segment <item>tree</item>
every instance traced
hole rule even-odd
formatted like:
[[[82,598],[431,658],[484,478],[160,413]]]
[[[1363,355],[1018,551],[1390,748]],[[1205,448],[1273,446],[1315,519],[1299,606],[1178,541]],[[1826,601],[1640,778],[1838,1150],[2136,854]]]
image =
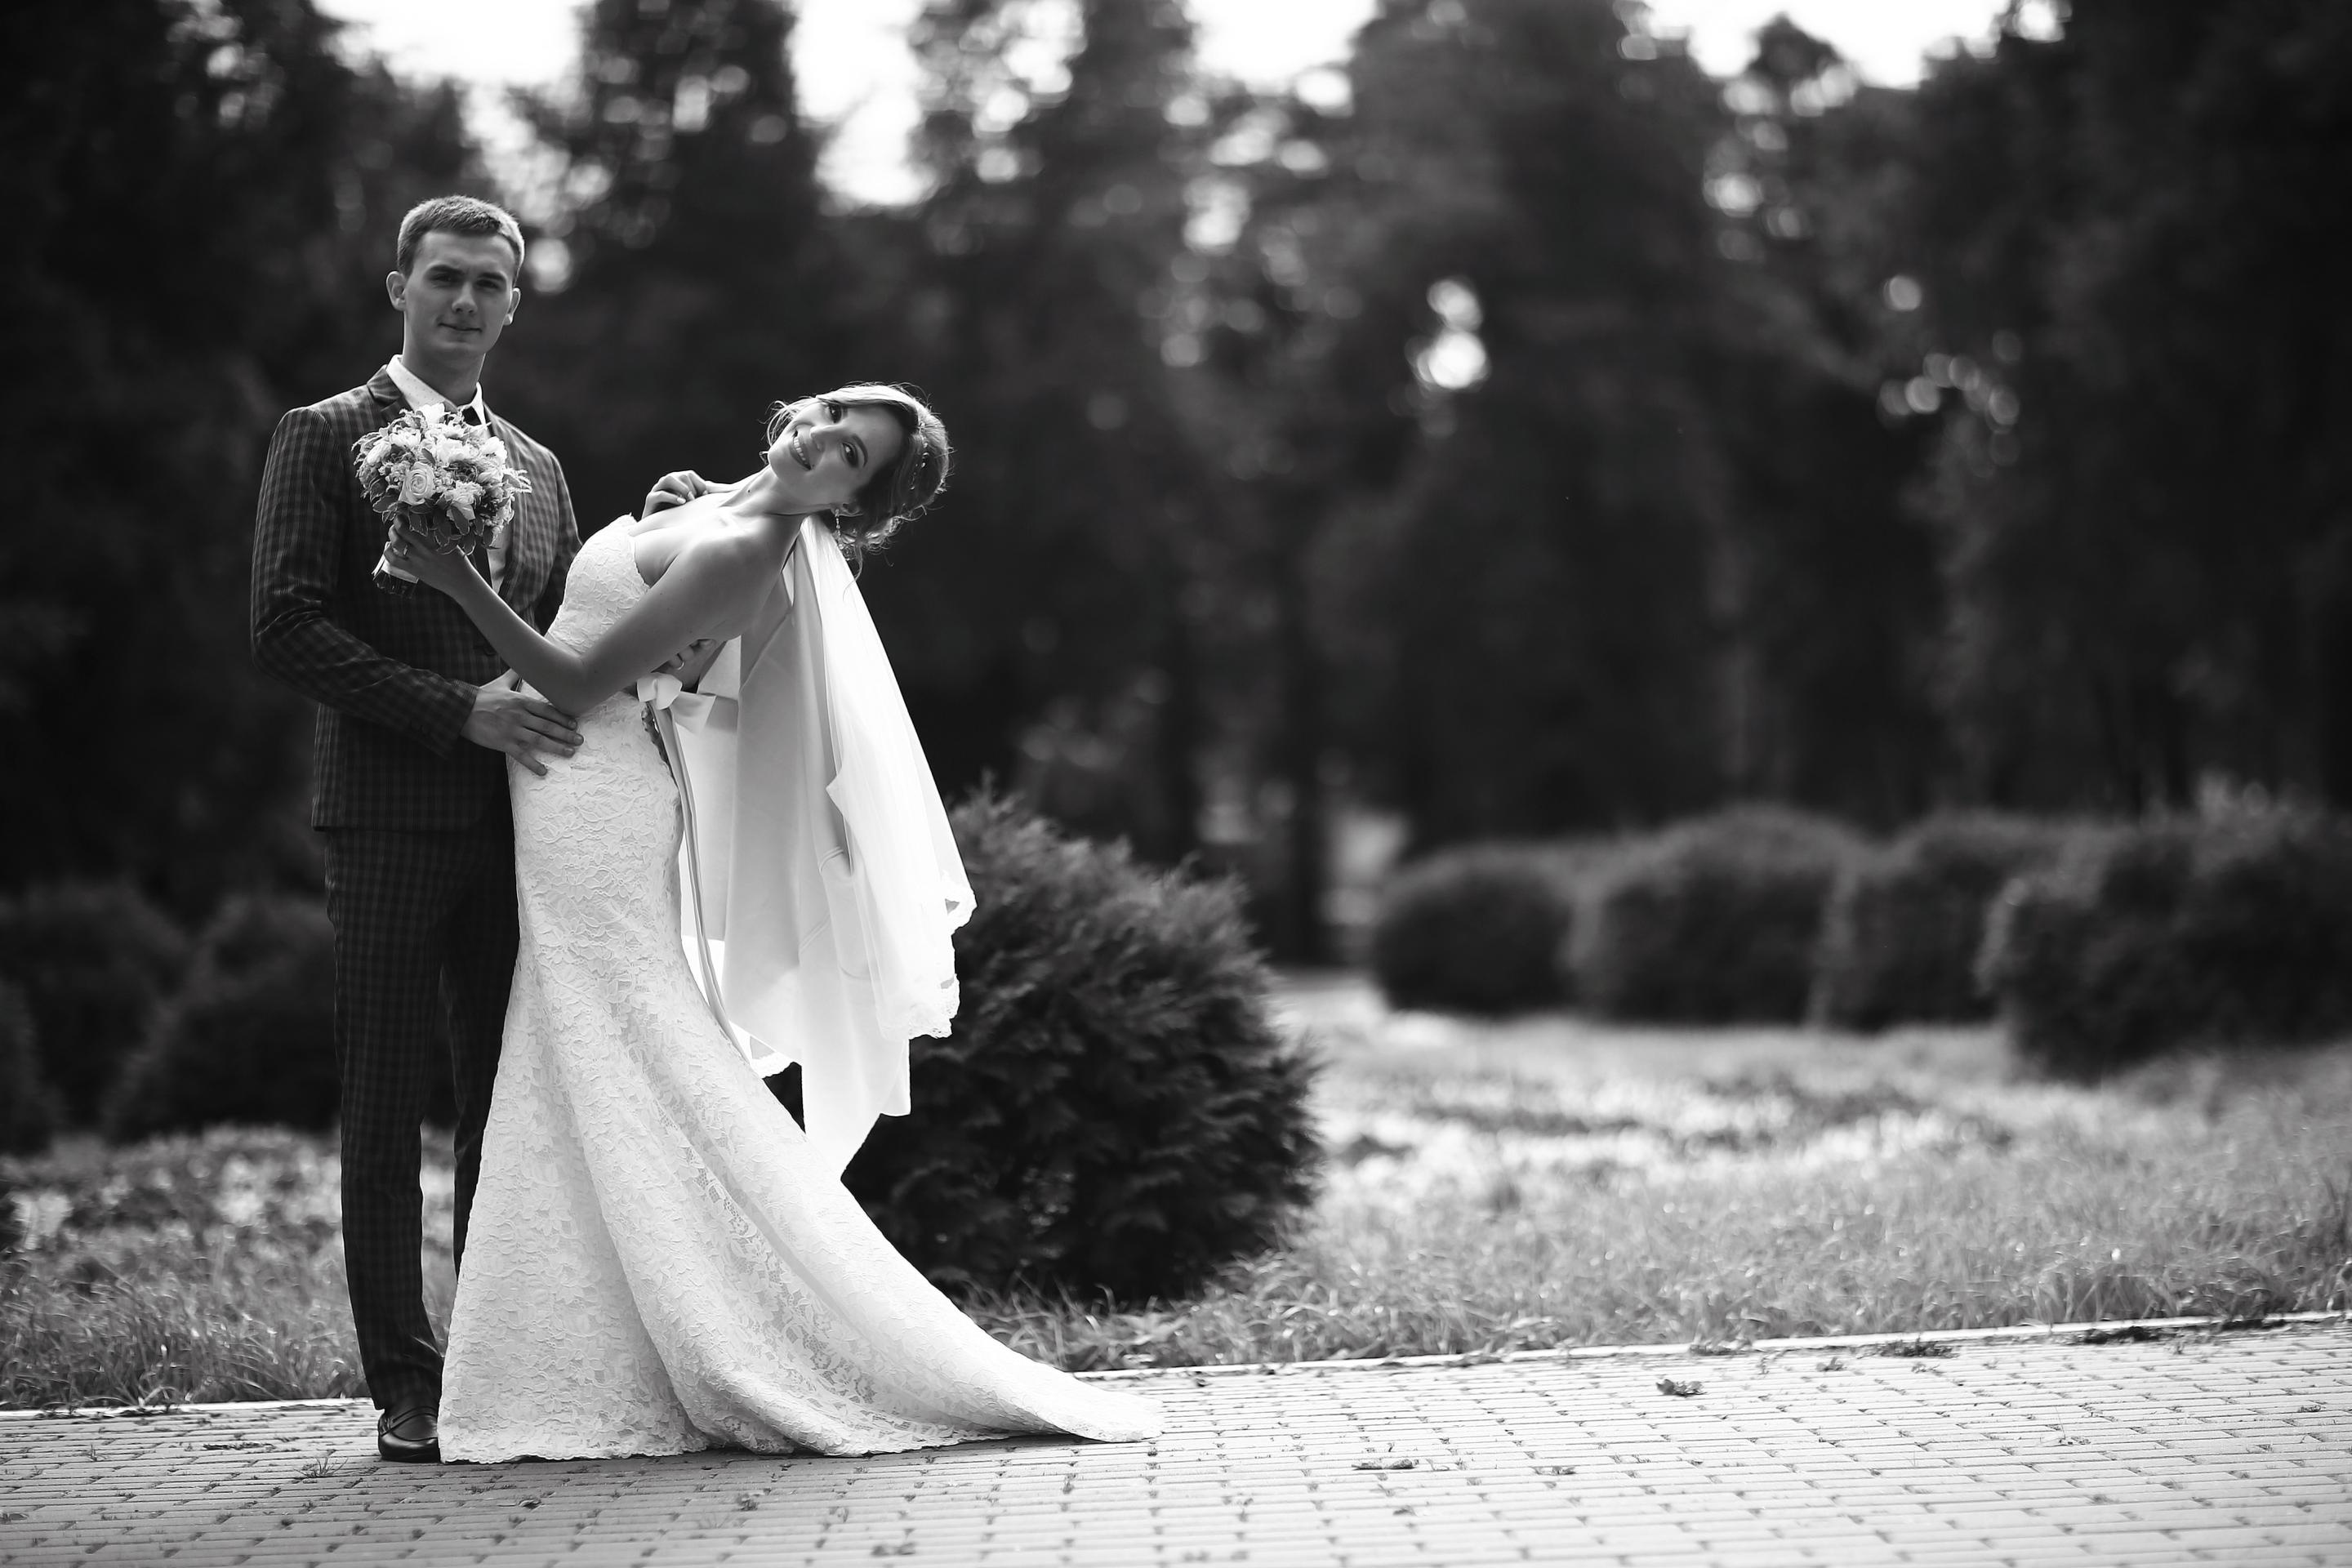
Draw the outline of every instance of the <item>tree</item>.
[[[1943,426],[1922,509],[1940,530],[1951,593],[1948,707],[1973,791],[2004,804],[2183,805],[2210,774],[2352,802],[2352,385],[2345,373],[2352,315],[2334,280],[2352,230],[2352,201],[2333,172],[2352,116],[2352,17],[2319,0],[2235,7],[2079,0],[2054,39],[2010,31],[1989,60],[1955,59],[1922,89],[1918,192],[1909,236],[1930,304],[1938,355],[1967,397]]]
[[[1350,445],[1402,444],[1408,452],[1391,494],[1352,507],[1324,554],[1360,562],[1344,616],[1378,656],[1354,709],[1380,728],[1356,733],[1423,841],[1543,832],[1657,817],[1711,799],[1722,786],[1722,567],[1732,480],[1726,448],[1710,416],[1705,361],[1726,288],[1700,187],[1707,151],[1721,127],[1714,84],[1677,52],[1637,32],[1601,0],[1469,0],[1435,5],[1385,5],[1360,37],[1352,66],[1354,131],[1339,156],[1354,184],[1357,213],[1328,226],[1318,248],[1355,310],[1329,350],[1332,381],[1353,409]]]
[[[1929,444],[1929,429],[1899,397],[1917,364],[1907,279],[1895,281],[1895,202],[1906,193],[1914,132],[1911,92],[1858,86],[1835,49],[1780,17],[1760,31],[1753,62],[1723,93],[1734,115],[1710,153],[1706,191],[1718,215],[1715,246],[1728,261],[1727,298],[1708,356],[1712,406],[1734,477],[1727,545],[1733,557],[1727,784],[1732,793],[1790,800],[1883,825],[1917,815],[1941,789],[1948,768],[1931,680],[1941,599],[1932,531],[1903,504]]]
[[[658,475],[682,467],[732,479],[755,465],[772,404],[872,374],[856,354],[856,325],[843,313],[844,281],[815,181],[815,142],[800,116],[788,51],[792,17],[776,0],[601,0],[583,11],[581,71],[568,95],[526,101],[557,170],[530,205],[543,210],[533,284],[546,298],[523,300],[530,320],[502,351],[499,373],[528,426],[562,456],[584,529],[635,508]]]
[[[930,85],[921,148],[935,186],[914,220],[920,246],[895,312],[908,364],[936,395],[960,448],[959,473],[940,522],[870,574],[874,599],[938,771],[951,786],[992,770],[1027,779],[1045,807],[1089,833],[1129,837],[1147,857],[1173,859],[1192,847],[1202,721],[1193,596],[1200,542],[1219,494],[1175,409],[1157,320],[1185,223],[1184,177],[1194,139],[1167,113],[1189,79],[1190,28],[1179,9],[1155,0],[1091,0],[1063,12],[1007,0],[946,0],[927,12],[919,38]],[[1070,37],[1040,30],[1064,14],[1076,25]]]
[[[18,372],[0,390],[0,447],[22,521],[0,542],[0,711],[12,731],[0,802],[13,826],[0,856],[0,886],[76,874],[134,876],[187,912],[205,908],[225,886],[315,875],[300,818],[308,746],[301,705],[256,675],[244,650],[247,531],[268,437],[279,410],[352,385],[391,352],[382,281],[400,212],[423,195],[463,183],[473,166],[452,93],[407,91],[378,68],[347,65],[309,0],[42,0],[0,16],[0,188],[12,216],[0,254]]]

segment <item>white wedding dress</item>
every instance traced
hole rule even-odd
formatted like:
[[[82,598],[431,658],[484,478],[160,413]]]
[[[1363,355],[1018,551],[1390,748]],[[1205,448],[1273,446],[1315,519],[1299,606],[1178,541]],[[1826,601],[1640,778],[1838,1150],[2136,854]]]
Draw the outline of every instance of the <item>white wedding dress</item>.
[[[1109,1441],[1148,1438],[1160,1427],[1156,1405],[1035,1363],[987,1337],[887,1243],[713,1016],[681,947],[676,865],[682,833],[678,790],[635,693],[623,691],[581,717],[582,748],[542,777],[511,767],[521,940],[464,1263],[449,1329],[440,1426],[445,1458],[477,1461],[665,1454],[719,1447],[855,1455],[933,1447],[1003,1434],[1055,1432]],[[551,637],[583,647],[603,634],[644,591],[626,530],[607,527],[579,552]]]

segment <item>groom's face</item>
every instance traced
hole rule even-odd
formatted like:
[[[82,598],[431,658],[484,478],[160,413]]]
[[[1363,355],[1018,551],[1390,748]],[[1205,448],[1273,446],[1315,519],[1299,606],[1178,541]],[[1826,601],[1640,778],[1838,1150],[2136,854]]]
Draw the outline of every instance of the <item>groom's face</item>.
[[[433,231],[421,237],[414,265],[406,274],[393,271],[386,280],[392,301],[404,317],[404,343],[437,362],[479,362],[494,345],[519,305],[515,254],[505,239],[494,235],[468,235]]]

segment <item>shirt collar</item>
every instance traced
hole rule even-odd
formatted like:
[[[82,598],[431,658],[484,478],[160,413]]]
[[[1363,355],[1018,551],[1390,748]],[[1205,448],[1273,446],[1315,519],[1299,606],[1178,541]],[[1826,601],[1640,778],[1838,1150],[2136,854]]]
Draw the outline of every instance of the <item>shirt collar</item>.
[[[419,410],[449,403],[449,399],[408,370],[400,355],[396,354],[387,363],[386,370],[410,405]],[[469,405],[474,411],[478,422],[487,427],[489,418],[478,382]]]

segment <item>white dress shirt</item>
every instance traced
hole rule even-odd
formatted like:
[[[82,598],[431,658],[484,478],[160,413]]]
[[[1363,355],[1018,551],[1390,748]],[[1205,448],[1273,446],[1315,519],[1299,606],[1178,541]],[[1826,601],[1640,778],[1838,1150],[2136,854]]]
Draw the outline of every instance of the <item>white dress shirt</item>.
[[[449,399],[412,373],[396,353],[384,367],[409,404],[419,411],[448,403]],[[501,587],[508,556],[509,525],[500,525],[493,530],[485,552],[489,583],[496,588]],[[478,383],[472,399],[460,412],[472,415],[472,421],[487,429],[492,427]]]

